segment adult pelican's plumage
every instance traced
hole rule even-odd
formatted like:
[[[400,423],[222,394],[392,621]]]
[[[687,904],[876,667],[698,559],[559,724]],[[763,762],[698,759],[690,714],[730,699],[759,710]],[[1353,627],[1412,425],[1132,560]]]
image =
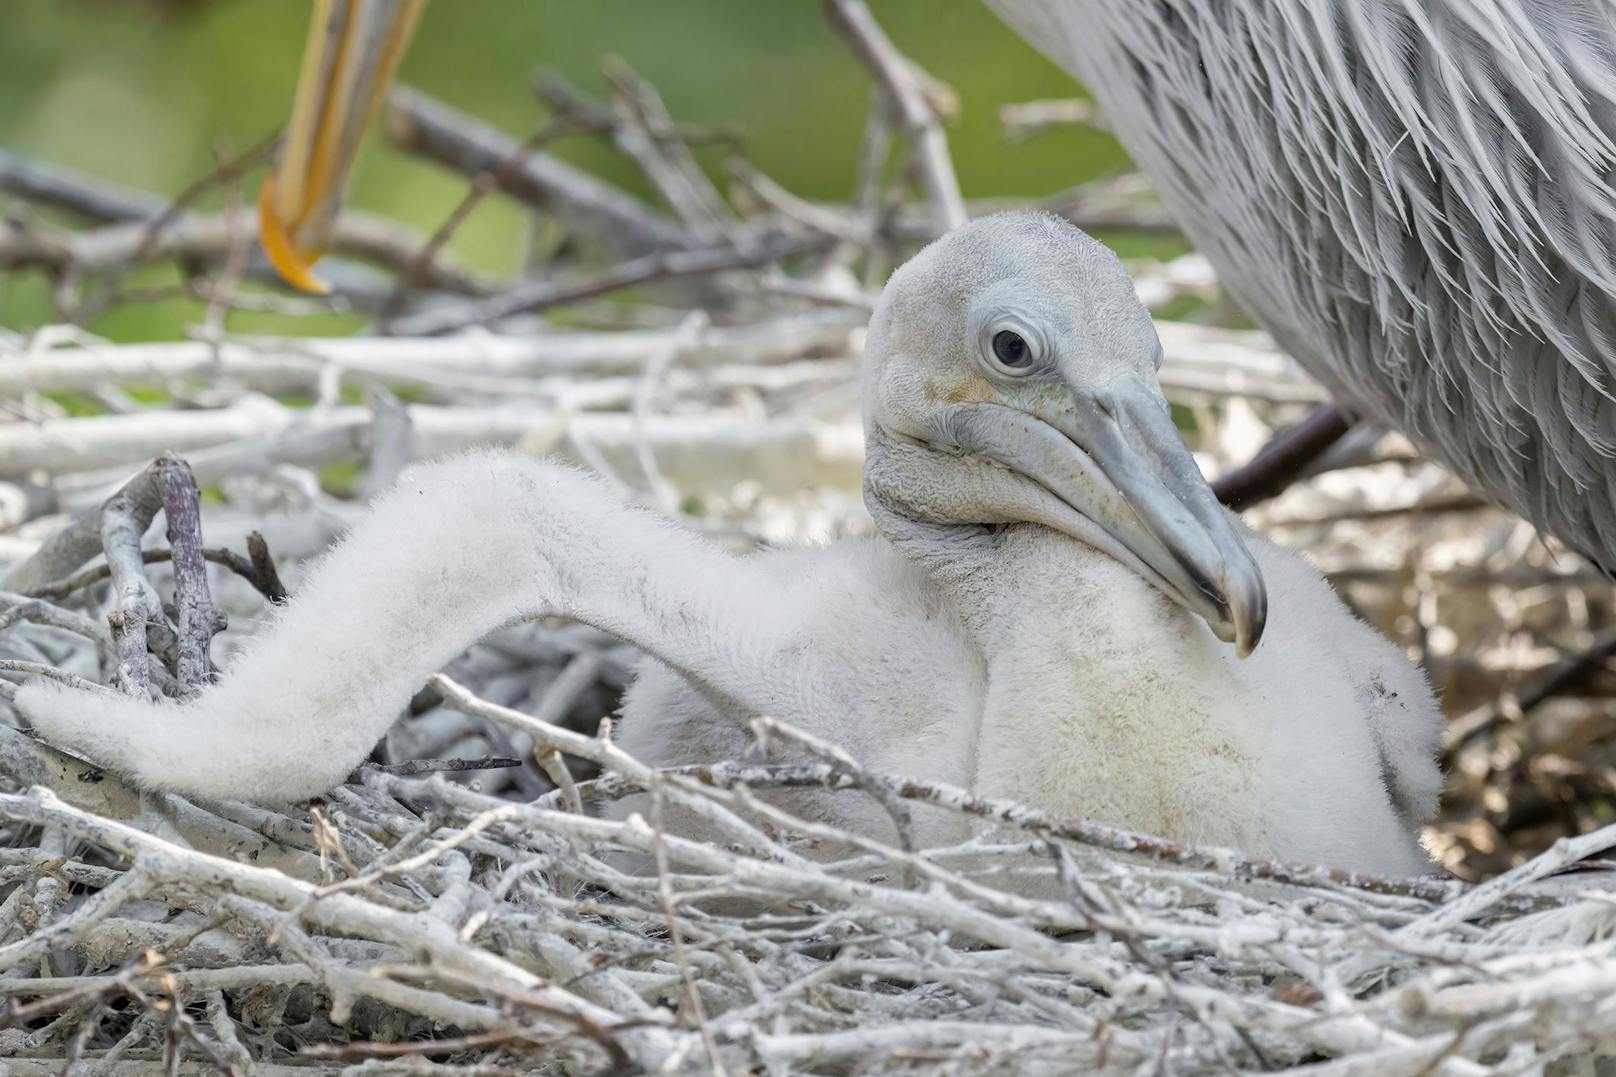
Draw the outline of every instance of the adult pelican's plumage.
[[[1103,106],[1112,129],[1144,170],[1232,295],[1341,401],[1404,433],[1470,484],[1609,568],[1616,568],[1616,111],[1616,5],[1598,0],[987,0],[1022,35],[1082,80]]]
[[[717,761],[746,749],[749,718],[766,713],[841,744],[869,767],[943,781],[1073,816],[1268,855],[1401,875],[1427,866],[1413,834],[1435,807],[1437,710],[1429,687],[1399,651],[1353,617],[1304,563],[1245,530],[1214,498],[1174,427],[1156,379],[1161,346],[1120,262],[1101,245],[1058,218],[1022,212],[981,219],[938,240],[892,276],[871,323],[865,364],[866,498],[880,535],[823,548],[731,557],[577,472],[509,455],[471,455],[410,474],[314,571],[277,622],[194,702],[156,706],[31,683],[15,702],[46,738],[156,788],[208,796],[282,799],[320,794],[360,763],[425,678],[471,642],[512,619],[557,613],[593,624],[641,647],[652,663],[626,703],[621,737],[650,762]],[[809,814],[870,832],[889,824],[864,798],[801,795]],[[954,816],[917,819],[926,843],[951,837]]]

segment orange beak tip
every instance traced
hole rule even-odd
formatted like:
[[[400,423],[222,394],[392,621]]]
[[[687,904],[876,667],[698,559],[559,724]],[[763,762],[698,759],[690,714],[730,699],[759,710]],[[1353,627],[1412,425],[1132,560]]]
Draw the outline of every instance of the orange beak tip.
[[[259,204],[259,239],[265,256],[283,280],[297,289],[314,294],[328,294],[330,286],[314,275],[312,269],[325,252],[306,249],[296,241],[275,208],[275,177],[272,171],[266,178],[260,191]]]

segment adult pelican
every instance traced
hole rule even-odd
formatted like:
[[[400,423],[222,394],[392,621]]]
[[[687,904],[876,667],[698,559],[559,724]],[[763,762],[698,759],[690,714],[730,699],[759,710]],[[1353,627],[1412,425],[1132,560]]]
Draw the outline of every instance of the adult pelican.
[[[1608,568],[1616,567],[1616,31],[1616,5],[1599,0],[987,0],[1011,25],[1094,92],[1115,131],[1234,298],[1343,403],[1401,432],[1471,485]]]
[[[511,455],[486,453],[428,466],[406,477],[314,571],[279,619],[194,702],[158,705],[30,683],[15,704],[46,738],[154,788],[206,796],[281,800],[323,793],[358,765],[426,678],[480,636],[515,619],[556,613],[592,624],[642,648],[652,665],[628,696],[620,730],[626,745],[651,763],[715,762],[746,751],[749,718],[768,714],[842,745],[867,767],[936,780],[1068,815],[1258,854],[1398,875],[1428,867],[1414,832],[1436,807],[1438,710],[1428,685],[1399,650],[1353,617],[1302,561],[1248,532],[1215,499],[1174,427],[1157,381],[1161,345],[1121,263],[1103,246],[1056,217],[1021,212],[980,219],[931,244],[890,279],[870,325],[864,374],[865,498],[880,534],[823,548],[733,557],[576,471]],[[891,823],[861,797],[785,794],[813,817],[872,834]],[[950,841],[960,821],[944,814],[917,818],[917,841]]]

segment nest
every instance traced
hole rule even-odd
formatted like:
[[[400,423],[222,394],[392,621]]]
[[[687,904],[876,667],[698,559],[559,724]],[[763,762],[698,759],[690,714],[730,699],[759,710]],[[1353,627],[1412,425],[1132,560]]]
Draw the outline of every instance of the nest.
[[[1487,884],[1365,878],[1136,836],[939,786],[865,772],[836,750],[764,721],[759,736],[803,741],[823,762],[790,766],[737,763],[659,773],[599,736],[587,737],[488,702],[441,675],[432,686],[454,711],[530,740],[539,757],[587,760],[600,774],[524,801],[371,767],[318,804],[290,810],[135,795],[114,779],[13,735],[8,766],[38,780],[28,792],[0,795],[0,815],[15,847],[4,855],[7,918],[23,930],[0,948],[8,1004],[0,1044],[11,1059],[96,1060],[102,1072],[140,1072],[137,1060],[167,1057],[241,1073],[325,1072],[345,1065],[384,1072],[713,1072],[1086,1071],[1262,1069],[1330,1058],[1345,1072],[1512,1072],[1612,1048],[1615,900],[1553,873],[1616,840],[1610,829],[1573,840]],[[912,849],[799,819],[770,802],[770,790],[809,785],[880,801],[902,829],[906,806],[921,803],[972,819],[976,834],[950,848]],[[723,845],[693,841],[661,825],[664,806],[695,812],[729,837]],[[608,820],[593,809],[630,792],[649,792],[649,813]],[[812,857],[831,842],[849,851],[831,862]]]
[[[1371,879],[1178,844],[863,769],[835,747],[761,718],[755,757],[655,772],[613,745],[609,722],[636,655],[578,624],[524,624],[483,640],[431,681],[360,772],[319,802],[290,808],[144,794],[0,721],[0,1074],[674,1072],[1202,1072],[1306,1066],[1339,1073],[1585,1072],[1616,1047],[1616,902],[1597,854],[1616,842],[1616,708],[1605,660],[1616,648],[1609,582],[1475,497],[1392,435],[1360,426],[1250,522],[1312,558],[1357,610],[1421,660],[1445,698],[1449,797],[1423,837],[1449,874],[1420,880]],[[523,143],[415,93],[397,96],[390,134],[404,149],[465,173],[467,195],[431,237],[355,213],[339,222],[329,298],[287,297],[250,257],[240,178],[268,149],[251,149],[171,205],[59,169],[0,161],[0,188],[21,198],[0,228],[0,263],[51,275],[58,325],[0,342],[0,387],[26,422],[0,421],[0,672],[186,698],[231,658],[268,606],[296,591],[302,569],[408,461],[488,442],[570,458],[738,549],[864,533],[856,365],[865,321],[885,270],[964,213],[939,121],[947,89],[899,56],[856,0],[827,5],[879,86],[851,204],[811,204],[738,159],[726,199],[688,151],[732,136],[673,125],[653,86],[617,67],[609,105],[548,82],[551,119]],[[1264,336],[1238,328],[1202,258],[1130,265],[1160,324],[1163,385],[1208,473],[1228,472],[1324,397]],[[519,280],[496,281],[454,265],[443,247],[478,200],[498,190],[539,214],[535,265]],[[184,267],[177,293],[201,304],[196,339],[118,346],[82,331],[96,313],[163,297],[123,287],[130,269],[162,262]],[[1170,228],[1136,175],[1092,183],[1045,202],[1081,225],[1153,235]],[[606,134],[642,165],[666,212],[538,155],[554,137]],[[879,802],[893,822],[885,837],[849,834],[791,815],[771,794],[805,786]],[[360,312],[376,332],[342,339],[231,336],[227,322],[240,309],[280,316]],[[968,818],[974,836],[951,848],[914,848],[905,822],[918,809]],[[1008,118],[1018,133],[1090,114],[1046,101]],[[692,842],[664,819],[700,818],[724,843]],[[634,793],[649,807],[623,820],[599,809]],[[780,766],[769,750],[785,741],[814,762]],[[29,218],[31,205],[70,216],[75,229]],[[161,390],[155,405],[130,396],[134,383]],[[596,301],[631,286],[639,302]]]

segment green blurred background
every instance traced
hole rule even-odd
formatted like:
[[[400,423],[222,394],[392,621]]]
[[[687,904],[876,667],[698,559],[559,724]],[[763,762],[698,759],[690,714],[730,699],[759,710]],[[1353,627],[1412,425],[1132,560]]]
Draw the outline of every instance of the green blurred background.
[[[869,80],[825,22],[815,0],[432,0],[400,78],[521,138],[535,130],[545,114],[530,85],[540,69],[559,71],[591,93],[605,94],[601,57],[617,55],[658,86],[677,121],[741,129],[750,161],[801,196],[831,200],[848,198],[869,98]],[[303,0],[3,0],[0,14],[0,147],[168,196],[211,170],[222,138],[240,152],[276,128],[288,112],[311,5]],[[1076,84],[973,0],[873,0],[872,9],[902,50],[957,91],[962,105],[949,136],[966,196],[1042,196],[1110,171],[1126,162],[1113,138],[1085,129],[1063,128],[1014,146],[1002,139],[997,109],[1006,102],[1074,95]],[[465,179],[396,152],[374,135],[353,184],[351,203],[432,230],[465,191]],[[451,250],[468,262],[504,274],[514,270],[526,221],[512,202],[488,199],[457,236]],[[178,300],[110,313],[89,328],[117,340],[174,336],[198,316],[198,305]],[[36,273],[0,273],[0,325],[23,331],[50,320],[46,281]],[[556,153],[649,197],[641,176],[600,139],[577,138],[562,143]],[[146,270],[145,285],[178,279],[171,270]],[[716,149],[702,155],[716,175],[722,162]],[[237,315],[231,328],[254,329],[253,318]],[[308,331],[331,331],[330,320],[313,319]]]

